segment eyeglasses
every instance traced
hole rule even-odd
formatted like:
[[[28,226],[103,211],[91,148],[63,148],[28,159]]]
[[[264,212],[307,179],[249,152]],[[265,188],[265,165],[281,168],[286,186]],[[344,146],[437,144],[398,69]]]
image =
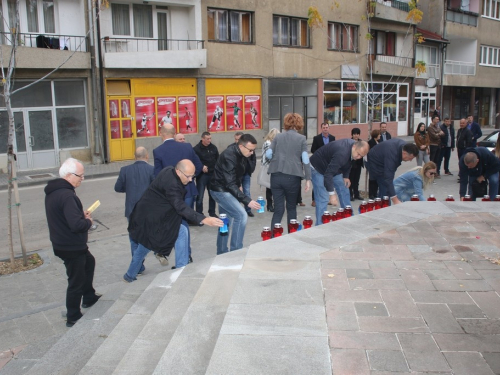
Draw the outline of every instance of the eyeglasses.
[[[178,169],[187,179],[192,179],[196,176],[194,175],[186,175],[182,170]]]
[[[253,153],[255,152],[255,149],[250,149],[244,145],[242,143],[242,146],[250,152]]]
[[[84,179],[84,174],[79,175],[79,174],[74,173],[70,173],[77,177],[83,179]]]
[[[430,175],[433,176],[437,175],[437,172],[429,172]]]

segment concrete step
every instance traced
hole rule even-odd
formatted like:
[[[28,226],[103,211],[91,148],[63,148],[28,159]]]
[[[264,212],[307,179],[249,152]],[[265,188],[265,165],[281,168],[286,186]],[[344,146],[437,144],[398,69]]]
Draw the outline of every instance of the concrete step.
[[[134,283],[128,284],[121,282],[112,284],[103,290],[103,296],[94,306],[84,313],[83,317],[57,341],[37,362],[26,374],[31,375],[66,375],[78,373],[97,349],[105,340],[111,332],[155,278],[156,275],[144,275]]]
[[[228,307],[247,253],[247,248],[216,257],[192,301],[170,340],[153,373],[157,375],[172,374],[205,374],[213,352]]]
[[[179,276],[183,273],[184,269],[163,272],[157,275],[118,323],[100,346],[91,357],[82,369],[80,374],[111,374],[143,328],[157,309],[159,304],[170,291],[172,287],[176,282]],[[131,286],[137,283],[133,282]]]

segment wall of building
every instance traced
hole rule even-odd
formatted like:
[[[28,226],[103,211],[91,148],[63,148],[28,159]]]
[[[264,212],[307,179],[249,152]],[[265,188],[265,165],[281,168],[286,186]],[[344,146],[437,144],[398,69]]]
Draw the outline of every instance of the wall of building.
[[[84,1],[76,0],[55,1],[56,19],[56,25],[59,25],[58,31],[56,28],[56,33],[64,35],[76,35],[81,36],[86,35],[85,22],[88,15],[85,12]],[[69,15],[81,15],[77,17]]]

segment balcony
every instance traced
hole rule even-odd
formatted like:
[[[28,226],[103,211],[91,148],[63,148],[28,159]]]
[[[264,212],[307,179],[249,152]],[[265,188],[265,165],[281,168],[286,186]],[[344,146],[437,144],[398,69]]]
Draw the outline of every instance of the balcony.
[[[88,38],[84,36],[49,34],[40,34],[18,33],[18,46],[16,52],[16,68],[27,69],[54,69],[58,67],[61,69],[90,69],[90,58]],[[8,61],[10,57],[12,42],[12,34],[8,32],[0,32],[0,42],[4,61]]]
[[[465,11],[458,9],[448,9],[446,13],[446,17],[447,21],[463,24],[471,26],[477,27],[478,19],[479,14],[473,12]]]
[[[450,60],[445,60],[444,71],[444,75],[476,75],[476,64],[473,62],[456,61]]]
[[[116,38],[104,37],[101,41],[103,46],[104,54],[104,66],[107,68],[123,68],[136,69],[145,68],[149,69],[153,68],[166,69],[206,68],[207,55],[203,40],[185,40],[163,39],[125,38]]]
[[[407,20],[409,10],[409,6],[407,2],[392,0],[368,0],[368,9],[370,14],[373,14],[373,18],[391,22],[409,24],[416,24],[413,22]]]
[[[373,74],[383,75],[398,76],[413,76],[415,73],[415,69],[412,67],[413,63],[413,59],[405,57],[382,55],[379,54],[375,55],[369,55],[368,62],[368,68],[371,68]]]
[[[417,78],[431,78],[440,79],[440,74],[441,70],[439,65],[435,64],[426,64],[426,72],[418,75]]]

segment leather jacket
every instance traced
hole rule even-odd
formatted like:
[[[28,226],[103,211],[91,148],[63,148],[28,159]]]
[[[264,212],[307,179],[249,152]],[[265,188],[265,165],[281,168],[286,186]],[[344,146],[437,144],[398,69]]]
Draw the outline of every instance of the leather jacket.
[[[215,167],[210,183],[210,190],[218,192],[228,192],[236,198],[240,202],[246,206],[250,203],[251,198],[245,195],[240,189],[242,179],[246,169],[247,163],[246,157],[241,152],[236,142],[221,153]]]

